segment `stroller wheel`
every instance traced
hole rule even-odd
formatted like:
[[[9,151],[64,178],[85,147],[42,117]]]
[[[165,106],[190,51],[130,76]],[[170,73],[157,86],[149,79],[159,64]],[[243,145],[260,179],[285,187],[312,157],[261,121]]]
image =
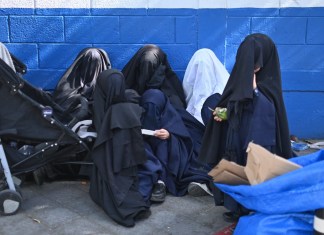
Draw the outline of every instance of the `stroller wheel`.
[[[19,192],[8,189],[5,190],[1,191],[0,192],[0,214],[3,215],[13,215],[17,213],[17,212],[20,208],[22,200],[22,197],[20,193]]]
[[[13,191],[15,190],[10,190],[8,186],[7,182],[4,181],[2,184],[0,181],[0,193],[5,190],[8,190]],[[19,185],[15,183],[14,185],[15,187],[16,192],[22,197],[23,197],[22,191]]]

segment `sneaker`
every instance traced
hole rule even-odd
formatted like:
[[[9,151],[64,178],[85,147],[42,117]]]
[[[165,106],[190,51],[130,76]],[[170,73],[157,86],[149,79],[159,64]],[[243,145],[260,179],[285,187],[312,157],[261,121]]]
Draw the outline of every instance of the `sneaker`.
[[[195,182],[191,182],[188,187],[188,194],[195,197],[203,196],[207,196],[208,195],[213,196],[212,192],[209,189],[206,184],[203,184]]]
[[[166,194],[166,187],[163,181],[159,180],[158,181],[155,185],[154,185],[150,200],[153,202],[163,202],[165,200]]]

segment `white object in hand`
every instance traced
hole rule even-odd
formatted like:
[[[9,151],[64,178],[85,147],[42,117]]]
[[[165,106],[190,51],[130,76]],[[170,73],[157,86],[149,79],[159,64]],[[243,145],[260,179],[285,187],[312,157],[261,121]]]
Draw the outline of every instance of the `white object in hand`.
[[[153,135],[155,135],[155,131],[146,129],[141,129],[142,134],[147,135],[155,136]]]

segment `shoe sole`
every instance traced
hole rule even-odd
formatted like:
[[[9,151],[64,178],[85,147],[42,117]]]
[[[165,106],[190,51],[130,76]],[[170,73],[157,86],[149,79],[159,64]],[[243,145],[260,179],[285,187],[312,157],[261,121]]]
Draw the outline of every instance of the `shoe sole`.
[[[195,197],[206,196],[208,195],[213,196],[206,191],[207,189],[205,190],[201,184],[197,183],[191,183],[190,185],[189,183],[188,190],[188,194]]]
[[[188,194],[195,197],[206,196],[209,194],[207,193],[203,190],[203,189],[198,186],[196,186],[188,188]]]
[[[150,201],[155,202],[164,202],[165,200],[165,198],[160,198],[152,196],[151,195]]]

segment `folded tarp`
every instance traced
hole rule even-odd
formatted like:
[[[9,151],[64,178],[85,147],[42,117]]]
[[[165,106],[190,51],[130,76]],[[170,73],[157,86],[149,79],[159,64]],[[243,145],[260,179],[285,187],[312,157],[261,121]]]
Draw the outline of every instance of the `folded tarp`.
[[[299,213],[277,214],[270,215],[268,214],[256,213],[246,216],[241,217],[234,231],[234,235],[289,235],[313,235],[313,225],[314,213]]]
[[[220,190],[234,198],[238,202],[255,213],[249,216],[241,217],[234,234],[260,234],[255,228],[261,231],[274,230],[278,231],[282,234],[298,234],[298,232],[286,233],[292,226],[296,228],[300,226],[300,218],[307,218],[303,224],[303,235],[308,233],[304,231],[312,232],[313,215],[315,210],[324,207],[324,149],[311,154],[290,159],[290,161],[303,166],[301,168],[276,177],[259,184],[251,186],[246,185],[234,186],[214,183]],[[274,233],[261,233],[264,234],[276,234]]]

